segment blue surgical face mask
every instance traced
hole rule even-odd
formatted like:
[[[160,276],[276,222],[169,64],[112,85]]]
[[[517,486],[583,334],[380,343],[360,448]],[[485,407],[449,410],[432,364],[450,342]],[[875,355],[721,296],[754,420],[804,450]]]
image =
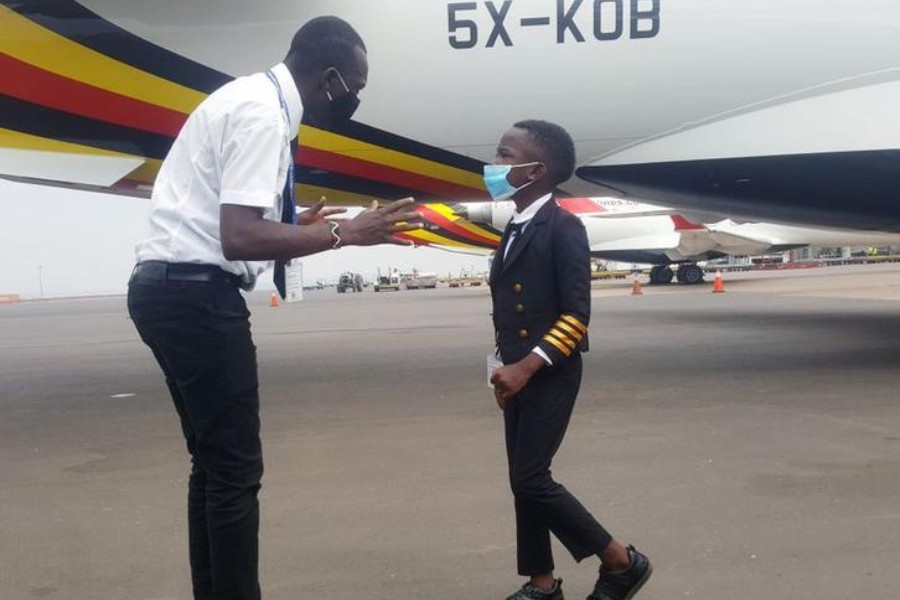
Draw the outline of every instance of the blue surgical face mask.
[[[487,189],[494,201],[501,201],[509,198],[519,191],[534,182],[534,179],[517,188],[508,182],[507,176],[513,168],[527,167],[536,165],[541,163],[535,162],[516,165],[496,164],[484,165],[484,181]]]

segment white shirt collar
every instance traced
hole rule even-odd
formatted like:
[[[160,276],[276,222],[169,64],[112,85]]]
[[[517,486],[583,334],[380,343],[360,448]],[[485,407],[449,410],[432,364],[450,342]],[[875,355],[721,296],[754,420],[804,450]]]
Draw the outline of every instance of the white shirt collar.
[[[531,220],[534,216],[552,197],[552,193],[549,193],[539,198],[532,203],[521,212],[515,211],[514,210],[511,222],[517,224],[525,223]]]
[[[289,126],[292,137],[296,136],[298,132],[302,115],[302,103],[300,95],[296,85],[290,72],[284,63],[280,63],[271,68],[271,71],[275,76],[280,86],[288,108]]]

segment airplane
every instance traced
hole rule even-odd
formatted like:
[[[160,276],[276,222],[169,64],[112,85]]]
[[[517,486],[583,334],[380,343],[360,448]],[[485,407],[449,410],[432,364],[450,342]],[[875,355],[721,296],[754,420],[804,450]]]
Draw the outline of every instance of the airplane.
[[[696,263],[731,256],[758,256],[807,247],[900,246],[900,234],[894,233],[827,229],[758,222],[743,222],[715,215],[694,215],[670,208],[614,198],[566,198],[559,201],[560,205],[580,218],[585,227],[592,257],[613,261],[654,265],[650,272],[650,283],[667,284],[675,279],[682,284],[698,284],[704,281],[704,270]],[[513,201],[470,203],[456,207],[459,217],[502,231],[510,219],[515,208]],[[428,210],[421,210],[425,223],[431,225],[434,220]]]
[[[503,132],[519,119],[540,118],[560,123],[572,133],[581,165],[559,193],[579,197],[609,194],[742,218],[834,227],[900,232],[900,179],[895,166],[900,155],[900,41],[893,24],[900,19],[900,3],[874,0],[852,7],[844,0],[732,0],[724,4],[701,0],[382,0],[241,1],[237,0],[0,0],[0,176],[10,179],[148,196],[159,166],[185,118],[203,98],[233,77],[266,69],[281,59],[298,24],[325,13],[343,17],[359,31],[368,47],[370,79],[354,122],[337,132],[302,126],[297,160],[297,197],[310,204],[324,194],[332,204],[366,205],[372,197],[389,200],[407,196],[448,206],[487,199],[480,174]]]

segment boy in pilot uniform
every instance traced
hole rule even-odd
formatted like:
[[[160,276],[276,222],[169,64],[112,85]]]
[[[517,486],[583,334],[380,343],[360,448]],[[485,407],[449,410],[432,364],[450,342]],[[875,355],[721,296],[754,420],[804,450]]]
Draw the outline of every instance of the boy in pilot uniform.
[[[510,481],[515,500],[518,572],[530,580],[506,600],[563,600],[561,581],[554,577],[550,540],[551,531],[578,561],[594,554],[600,558],[599,578],[588,600],[628,600],[644,585],[653,570],[645,555],[616,541],[568,490],[551,478],[550,462],[563,440],[582,378],[581,352],[587,351],[587,332],[590,315],[590,252],[584,227],[578,218],[560,208],[553,197],[554,189],[572,176],[575,164],[574,144],[568,133],[557,125],[542,121],[523,121],[515,124],[501,139],[493,165],[485,166],[485,183],[494,200],[514,199],[517,208],[505,231],[492,264],[490,279],[497,350],[503,366],[494,370],[491,379],[496,400],[504,415]]]

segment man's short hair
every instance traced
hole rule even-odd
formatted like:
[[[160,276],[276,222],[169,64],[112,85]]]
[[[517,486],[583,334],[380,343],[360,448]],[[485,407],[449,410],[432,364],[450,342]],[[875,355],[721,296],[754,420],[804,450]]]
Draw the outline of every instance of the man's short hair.
[[[285,61],[293,64],[301,75],[310,75],[321,72],[330,67],[334,67],[343,72],[351,67],[351,61],[355,49],[359,48],[366,52],[366,47],[361,37],[349,23],[335,16],[323,16],[312,19],[302,26],[294,36]]]
[[[574,143],[567,131],[560,126],[553,123],[541,120],[524,120],[514,124],[514,127],[528,131],[547,168],[554,187],[570,179],[575,169],[576,159]]]

